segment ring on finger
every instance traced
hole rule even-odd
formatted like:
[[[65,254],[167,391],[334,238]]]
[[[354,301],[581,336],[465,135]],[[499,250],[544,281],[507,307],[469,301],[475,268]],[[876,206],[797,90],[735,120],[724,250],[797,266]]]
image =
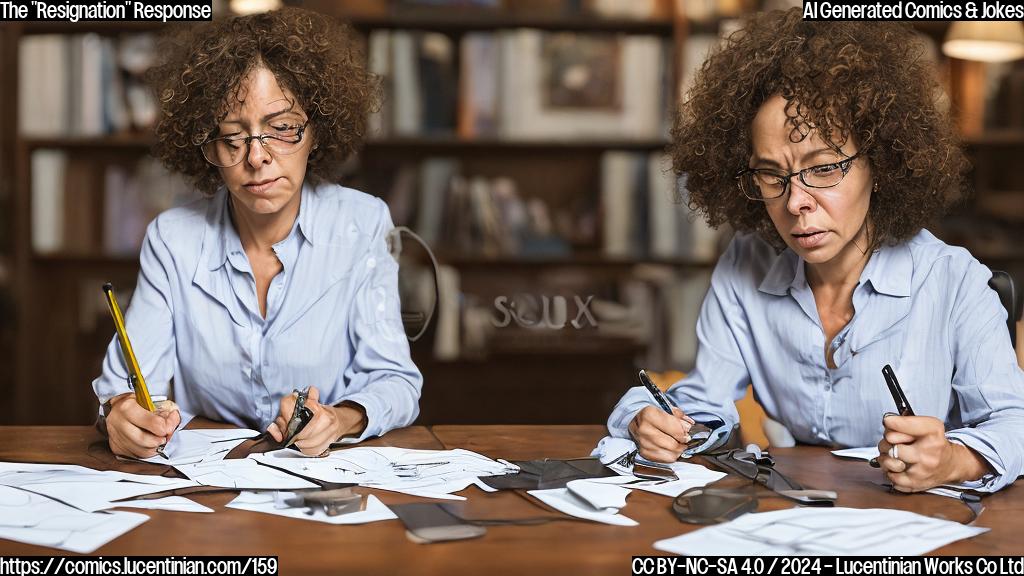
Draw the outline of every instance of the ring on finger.
[[[898,445],[892,445],[889,450],[888,452],[888,456],[896,460],[899,460],[898,451]]]

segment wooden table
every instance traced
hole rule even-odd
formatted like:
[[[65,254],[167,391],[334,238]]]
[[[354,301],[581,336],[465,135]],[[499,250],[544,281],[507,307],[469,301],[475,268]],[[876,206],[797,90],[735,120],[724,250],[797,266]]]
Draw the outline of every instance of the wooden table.
[[[658,554],[651,546],[655,541],[687,532],[694,527],[680,523],[670,512],[670,498],[634,490],[623,513],[639,522],[638,527],[622,527],[586,522],[554,522],[533,526],[491,526],[484,537],[468,541],[422,545],[409,542],[399,521],[387,521],[355,526],[335,526],[225,508],[235,493],[195,494],[189,497],[216,510],[213,515],[146,510],[151,520],[93,553],[106,556],[135,555],[279,555],[282,574],[530,574],[628,574],[631,556]],[[459,447],[510,460],[586,456],[605,432],[601,426],[500,426],[412,427],[395,431],[366,444],[431,449]],[[939,496],[891,494],[878,485],[880,473],[863,462],[837,459],[821,447],[774,449],[778,468],[808,487],[838,490],[840,506],[899,508],[961,521],[970,517],[966,507],[957,501]],[[55,462],[135,472],[161,470],[148,464],[119,462],[113,458],[101,436],[90,427],[0,427],[0,461]],[[993,528],[988,533],[941,548],[939,554],[971,555],[1022,554],[1020,531],[1024,526],[1024,487],[1014,485],[984,500],[986,509],[975,525]],[[557,515],[520,492],[485,493],[470,486],[464,514],[473,518],[527,518]],[[0,540],[0,555],[50,555],[61,551]],[[759,505],[761,511],[791,507],[791,503],[764,493]],[[381,491],[371,491],[387,504],[418,501],[415,497]],[[734,477],[721,482],[739,482]]]

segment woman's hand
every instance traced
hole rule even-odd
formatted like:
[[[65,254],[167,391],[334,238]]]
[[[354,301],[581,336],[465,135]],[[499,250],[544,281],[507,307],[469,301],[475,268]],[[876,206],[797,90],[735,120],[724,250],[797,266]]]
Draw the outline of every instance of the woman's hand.
[[[951,442],[945,436],[945,428],[943,422],[933,417],[888,415],[882,419],[885,430],[884,438],[877,444],[880,454],[878,462],[895,489],[902,492],[915,492],[924,491],[943,484],[956,484],[966,481],[977,480],[990,471],[989,465],[980,455],[965,446]],[[889,454],[893,446],[895,454]]]
[[[652,461],[669,463],[677,460],[686,447],[686,443],[690,440],[689,431],[694,422],[690,417],[686,415],[678,408],[673,407],[673,414],[669,415],[658,407],[648,406],[639,411],[629,425],[629,431],[638,447],[640,456]]]
[[[355,403],[345,403],[338,407],[319,404],[319,390],[311,385],[305,404],[313,413],[313,417],[296,437],[294,443],[303,453],[310,455],[320,455],[327,451],[331,444],[346,435],[360,434],[366,427],[366,413]],[[285,432],[296,402],[296,394],[291,394],[282,398],[279,415],[267,430],[277,442],[283,442]]]
[[[110,401],[111,408],[106,417],[106,424],[109,446],[115,454],[139,458],[147,458],[155,455],[157,448],[167,443],[182,420],[177,409],[150,412],[138,405],[132,392],[113,397]]]

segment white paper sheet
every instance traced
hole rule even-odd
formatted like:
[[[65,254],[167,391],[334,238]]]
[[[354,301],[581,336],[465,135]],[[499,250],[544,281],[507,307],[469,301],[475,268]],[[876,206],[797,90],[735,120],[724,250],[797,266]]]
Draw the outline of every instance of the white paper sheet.
[[[221,460],[232,449],[246,440],[257,437],[260,433],[254,430],[239,428],[229,429],[208,429],[180,430],[175,433],[163,450],[167,458],[158,455],[142,460],[150,463],[166,465],[188,464],[212,460]]]
[[[108,542],[131,530],[149,519],[146,515],[130,512],[88,513],[37,494],[6,486],[0,486],[0,538],[85,554],[90,554]]]
[[[576,517],[612,525],[627,526],[637,526],[637,522],[621,514],[616,510],[611,512],[604,510],[599,510],[592,507],[585,501],[576,496],[566,488],[544,490],[529,490],[528,494],[540,500],[549,506],[565,514]]]
[[[202,485],[227,488],[251,490],[291,490],[309,488],[315,488],[319,486],[306,480],[260,464],[254,459],[242,459],[220,460],[178,465],[174,467],[192,480]]]
[[[685,555],[732,555],[741,549],[745,555],[837,555],[902,556],[921,555],[955,541],[975,536],[988,530],[899,510],[881,509],[836,508],[796,508],[771,512],[746,514],[732,521],[653,543],[656,550]]]
[[[244,491],[225,507],[283,516],[305,520],[309,520],[339,525],[361,524],[392,519],[398,519],[396,515],[376,497],[368,494],[365,510],[337,516],[329,516],[321,510],[315,510],[312,515],[307,513],[307,509],[291,508],[279,509],[275,507],[275,497],[273,493],[265,492],[260,493]],[[287,498],[294,495],[286,492],[281,495]]]
[[[161,498],[148,500],[140,500],[113,502],[114,507],[121,508],[132,508],[186,512],[207,513],[212,513],[214,510],[191,500],[180,496],[170,496]]]
[[[618,485],[621,482],[608,482],[592,481],[588,479],[581,479],[568,482],[566,486],[569,492],[595,509],[616,512],[626,505],[626,499],[630,492],[628,488]]]
[[[702,487],[725,477],[726,473],[713,470],[701,465],[682,462],[675,462],[670,465],[680,480],[665,482],[650,481],[632,484],[627,487],[654,493],[665,496],[674,497],[691,488]]]
[[[868,461],[879,456],[879,452],[877,446],[871,446],[867,447],[860,447],[834,450],[830,453],[838,457],[864,460]]]
[[[250,456],[254,460],[287,470],[295,474],[328,482],[349,483],[424,497],[464,501],[464,497],[452,494],[477,483],[478,477],[503,474],[518,471],[517,467],[502,461],[496,461],[468,450],[419,450],[391,447],[357,447],[333,452],[325,458],[310,458],[291,450],[282,450]]]

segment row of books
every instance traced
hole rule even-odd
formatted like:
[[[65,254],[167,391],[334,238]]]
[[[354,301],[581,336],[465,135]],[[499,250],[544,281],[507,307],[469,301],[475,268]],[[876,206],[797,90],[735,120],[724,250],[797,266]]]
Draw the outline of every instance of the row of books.
[[[717,258],[723,232],[710,228],[702,218],[689,209],[685,175],[677,178],[671,169],[669,160],[663,153],[649,154],[619,151],[609,151],[603,154],[601,172],[602,241],[604,254],[613,257],[621,257],[712,261]]]
[[[525,257],[564,255],[570,251],[568,238],[575,223],[570,220],[571,215],[559,212],[553,213],[548,203],[537,197],[527,198],[522,195],[515,180],[506,176],[490,177],[463,173],[460,161],[449,158],[429,158],[419,163],[405,164],[396,171],[394,179],[382,192],[391,209],[395,224],[411,226],[430,245],[445,252],[488,257],[508,256]]]
[[[389,203],[395,223],[413,228],[432,246],[445,252],[488,257],[506,256],[520,258],[566,256],[574,252],[600,253],[614,260],[631,259],[713,261],[718,255],[722,233],[708,227],[704,220],[689,209],[685,178],[676,178],[665,155],[610,150],[601,157],[599,192],[572,191],[567,195],[551,190],[542,197],[522,191],[520,181],[510,176],[486,176],[463,172],[462,163],[456,159],[436,157],[401,165],[389,180],[372,185]]]
[[[36,137],[88,136],[144,130],[152,126],[156,116],[155,102],[141,79],[142,75],[152,64],[154,40],[151,34],[136,34],[115,38],[89,34],[75,35],[27,35],[20,40],[19,59],[19,107],[20,129],[23,136]]]
[[[196,198],[194,190],[182,177],[169,173],[153,158],[144,158],[135,164],[114,163],[101,165],[87,158],[77,157],[58,150],[43,149],[33,152],[31,159],[32,248],[36,254],[68,254],[124,256],[137,256],[149,222],[164,210]]]
[[[463,138],[559,139],[614,138],[652,139],[666,136],[671,73],[670,40],[654,36],[591,34],[518,29],[493,33],[469,33],[455,46],[451,37],[439,33],[397,30],[374,30],[369,39],[370,68],[384,80],[384,107],[371,118],[371,134],[378,136],[414,136],[428,134],[456,134]]]

